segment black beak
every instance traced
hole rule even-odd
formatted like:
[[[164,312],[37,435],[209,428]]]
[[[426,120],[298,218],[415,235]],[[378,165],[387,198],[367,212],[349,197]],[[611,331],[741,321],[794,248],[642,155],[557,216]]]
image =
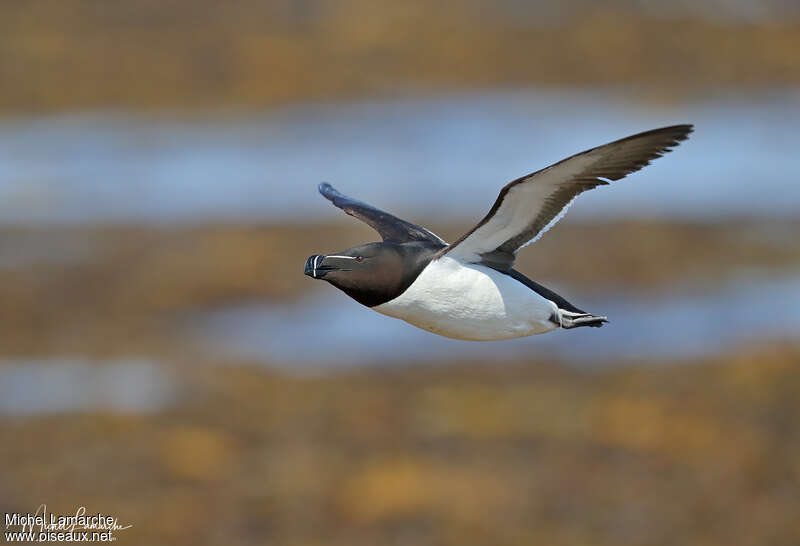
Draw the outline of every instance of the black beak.
[[[332,255],[328,256],[324,255],[312,255],[306,261],[304,268],[304,274],[317,279],[323,278],[329,271],[351,271],[353,258],[346,256],[342,256]]]
[[[304,267],[304,274],[313,278],[318,278],[325,274],[321,271],[318,271],[317,268],[321,263],[324,259],[324,255],[312,255],[306,260]]]

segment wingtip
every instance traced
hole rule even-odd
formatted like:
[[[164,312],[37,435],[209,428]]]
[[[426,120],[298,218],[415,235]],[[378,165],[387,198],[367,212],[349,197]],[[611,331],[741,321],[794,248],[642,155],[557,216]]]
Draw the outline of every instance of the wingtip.
[[[318,191],[323,197],[332,202],[336,199],[342,197],[340,193],[330,184],[326,182],[323,182],[318,185]]]
[[[679,124],[663,127],[635,135],[622,140],[652,136],[661,139],[661,148],[658,154],[660,156],[673,150],[676,146],[680,145],[683,141],[687,140],[694,131],[694,124],[687,123],[685,124]]]
[[[675,144],[679,143],[687,139],[694,131],[694,124],[687,123],[685,124],[680,124],[667,127],[660,130],[662,131],[670,133],[672,138],[675,142]]]
[[[688,123],[684,124],[680,124],[675,127],[681,129],[682,133],[683,133],[682,140],[688,138],[690,134],[694,132],[695,125],[691,123]]]

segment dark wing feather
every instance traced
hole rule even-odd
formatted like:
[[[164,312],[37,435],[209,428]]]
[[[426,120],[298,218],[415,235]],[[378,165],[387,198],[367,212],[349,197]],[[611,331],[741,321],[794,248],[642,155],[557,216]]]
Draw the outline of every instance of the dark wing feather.
[[[511,268],[518,250],[536,239],[561,218],[574,198],[583,192],[619,179],[639,170],[687,138],[692,131],[692,125],[677,125],[644,132],[603,145],[572,156],[546,168],[511,182],[503,188],[489,213],[470,231],[441,252],[466,262],[482,263],[503,271]]]
[[[431,242],[446,246],[446,242],[430,231],[426,229],[401,219],[363,202],[351,198],[340,193],[328,183],[321,183],[318,187],[320,194],[346,213],[366,223],[378,232],[384,241],[400,243],[416,241]]]

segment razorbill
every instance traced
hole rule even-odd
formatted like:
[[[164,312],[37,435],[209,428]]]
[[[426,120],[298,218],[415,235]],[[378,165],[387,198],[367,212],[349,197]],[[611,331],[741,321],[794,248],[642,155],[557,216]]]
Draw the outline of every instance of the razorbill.
[[[422,329],[450,338],[482,341],[510,339],[549,332],[559,327],[566,329],[584,326],[600,327],[607,321],[606,317],[588,313],[512,268],[516,254],[522,247],[536,240],[562,217],[575,197],[583,192],[619,179],[642,168],[687,138],[693,125],[676,125],[640,133],[579,153],[543,169],[510,182],[501,191],[490,211],[476,226],[450,245],[430,231],[340,193],[328,183],[319,184],[319,192],[344,212],[368,224],[380,234],[383,242],[363,244],[331,255],[311,255],[305,263],[304,274],[327,281],[360,303],[380,313],[403,320]]]

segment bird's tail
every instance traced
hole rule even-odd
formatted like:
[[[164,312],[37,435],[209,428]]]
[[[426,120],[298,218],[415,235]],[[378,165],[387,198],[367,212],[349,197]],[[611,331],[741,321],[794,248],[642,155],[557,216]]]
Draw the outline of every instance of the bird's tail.
[[[607,317],[601,316],[597,316],[587,313],[577,313],[560,309],[559,309],[557,314],[558,322],[562,328],[569,329],[586,326],[591,327],[599,327],[608,322]]]

